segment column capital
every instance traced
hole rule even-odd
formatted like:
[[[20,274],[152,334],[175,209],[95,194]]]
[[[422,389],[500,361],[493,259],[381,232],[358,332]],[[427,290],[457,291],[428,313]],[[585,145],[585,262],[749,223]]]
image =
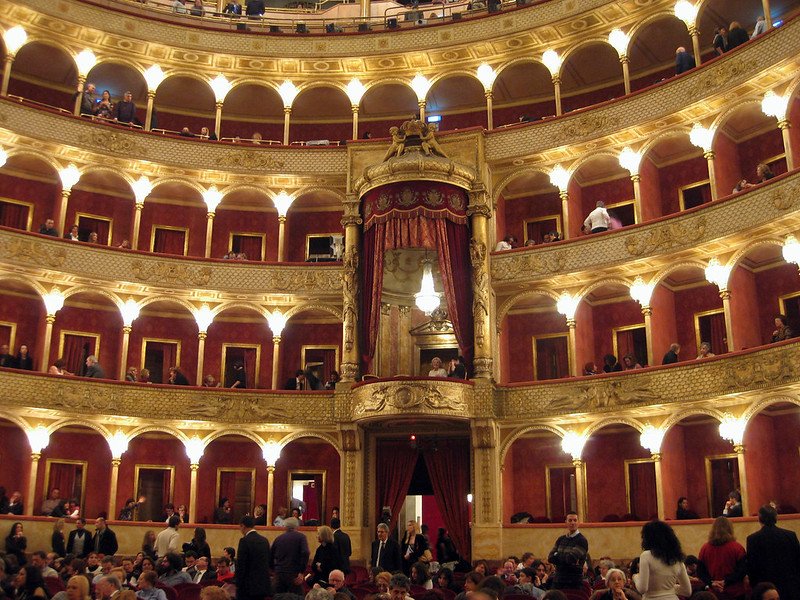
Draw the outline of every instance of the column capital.
[[[122,328],[122,330],[123,334],[128,335],[130,334],[132,330],[132,326],[128,325],[124,325]]]
[[[638,173],[636,174],[632,174],[630,177],[631,181],[635,183],[639,182],[641,181],[641,177]]]
[[[662,457],[662,454],[660,453],[652,453],[651,455],[651,459],[656,462],[661,461]]]
[[[743,444],[735,444],[734,446],[734,450],[736,454],[744,454],[745,452],[745,445]]]
[[[574,329],[576,326],[576,321],[573,317],[573,319],[567,319],[566,322],[569,329]]]
[[[144,202],[136,202],[135,205],[135,209],[137,212],[141,212],[143,210],[144,206]]]
[[[358,375],[359,368],[358,364],[349,362],[348,363],[342,362],[340,366],[341,376],[341,380],[344,382],[350,382],[355,381]]]
[[[276,467],[273,465],[267,465],[267,470],[269,475],[273,475],[275,471]]]
[[[279,224],[285,224],[287,220],[287,216],[285,215],[279,215],[278,218]]]
[[[783,130],[787,130],[791,128],[791,124],[789,120],[787,119],[783,119],[778,121],[778,128],[783,131]]]
[[[68,199],[71,193],[71,188],[62,188],[61,193],[62,199]]]
[[[426,104],[426,100],[422,99],[424,100],[418,100],[418,107],[421,109],[425,108]]]
[[[112,458],[112,459],[111,463],[113,468],[119,468],[119,467],[121,463],[121,458]]]
[[[206,216],[209,221],[213,221],[213,220],[215,217],[215,211],[208,211]]]
[[[360,202],[355,196],[347,198],[343,204],[343,216],[340,223],[345,227],[362,225],[363,221],[360,212]]]
[[[46,323],[50,325],[51,325],[55,322],[56,318],[57,317],[53,314],[47,314],[46,317]]]
[[[629,63],[629,56],[628,58],[627,54],[624,54],[619,57],[620,63],[624,65]]]
[[[215,107],[217,110],[221,110],[223,108],[224,102],[225,101],[216,101],[215,103]]]
[[[710,151],[705,151],[703,154],[704,158],[705,158],[710,161],[710,160],[714,160],[715,156],[715,152],[712,150],[708,150]]]
[[[282,339],[280,335],[273,335],[273,345],[278,346],[276,345],[280,345]]]
[[[552,75],[551,80],[554,85],[560,85],[561,83],[561,79],[559,75]]]
[[[354,114],[358,114],[359,110],[359,105],[355,104],[352,104],[351,107],[351,112]]]
[[[652,309],[649,305],[645,305],[641,307],[641,309],[642,315],[646,317],[652,315]]]
[[[559,196],[562,201],[565,201],[569,199],[569,194],[567,190],[559,190]]]
[[[199,467],[199,463],[191,463],[190,465],[190,469],[193,473],[194,472],[198,471]]]
[[[485,99],[490,100],[493,98],[493,94],[492,90],[485,90],[484,93]]]
[[[392,304],[381,302],[381,304],[380,311],[382,316],[388,316],[390,313]]]
[[[491,217],[491,208],[488,193],[485,187],[481,185],[468,192],[469,202],[467,208],[467,216],[481,216],[487,218],[487,219]]]
[[[699,36],[700,33],[698,28],[696,24],[692,24],[687,26],[688,32],[692,37]]]
[[[148,90],[147,95],[148,99],[154,99],[156,95],[156,90]]]
[[[583,466],[584,462],[579,458],[573,458],[572,463],[572,465],[576,468],[580,468]]]
[[[203,341],[205,340],[207,336],[207,332],[205,331],[202,331],[198,332],[198,340]]]
[[[290,106],[284,106],[283,110],[285,115],[290,115],[292,111],[292,107]]]
[[[41,453],[40,453],[35,452],[31,453],[31,459],[33,462],[37,462],[39,461],[41,457]],[[32,501],[32,499],[29,499],[29,501]]]
[[[724,288],[719,291],[719,295],[721,299],[725,300],[730,299],[731,295],[731,292],[726,288]]]

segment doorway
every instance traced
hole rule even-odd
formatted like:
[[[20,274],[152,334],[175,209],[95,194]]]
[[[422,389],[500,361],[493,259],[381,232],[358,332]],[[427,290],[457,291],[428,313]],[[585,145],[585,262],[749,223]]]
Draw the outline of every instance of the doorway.
[[[576,469],[572,464],[558,464],[556,465],[546,465],[546,472],[547,517],[552,522],[564,522],[568,512],[577,512],[577,492]]]
[[[231,503],[233,523],[238,523],[243,516],[252,512],[255,502],[255,469],[245,468],[217,468],[217,491],[216,495],[217,501],[216,506],[218,506],[222,498],[227,498]]]
[[[222,344],[222,370],[220,381],[224,382],[224,387],[231,388],[237,379],[237,373],[239,365],[243,366],[245,385],[240,384],[236,388],[257,388],[259,384],[260,360],[260,344]]]
[[[740,484],[738,458],[736,453],[705,457],[706,479],[709,503],[709,514],[713,519],[722,515],[726,503],[731,492],[740,489]]]
[[[145,521],[163,521],[163,507],[167,504],[173,502],[174,478],[174,467],[166,465],[137,464],[135,468],[136,498],[146,497],[147,501],[138,507],[134,516],[134,520]]]
[[[147,368],[150,373],[150,381],[153,383],[167,383],[169,379],[169,367],[180,365],[181,344],[180,340],[149,338],[142,339],[142,360],[141,369]]]

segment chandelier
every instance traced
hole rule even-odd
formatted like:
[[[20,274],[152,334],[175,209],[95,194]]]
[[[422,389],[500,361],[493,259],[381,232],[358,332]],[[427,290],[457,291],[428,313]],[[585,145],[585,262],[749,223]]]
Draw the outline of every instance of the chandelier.
[[[420,290],[415,296],[415,303],[418,308],[428,316],[440,306],[440,294],[435,291],[432,273],[432,261],[426,258],[423,262],[423,275]]]

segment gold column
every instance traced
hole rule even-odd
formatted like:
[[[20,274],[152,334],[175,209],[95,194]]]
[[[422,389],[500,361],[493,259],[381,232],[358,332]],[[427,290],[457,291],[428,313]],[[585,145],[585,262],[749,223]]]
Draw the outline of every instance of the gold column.
[[[420,121],[425,122],[425,115],[426,101],[421,99],[418,103],[420,119]]]
[[[554,85],[555,100],[556,112],[556,116],[560,116],[562,113],[561,90],[560,88],[561,82],[560,78],[557,74],[552,77],[552,82]]]
[[[391,356],[389,350],[394,344],[391,334],[391,322],[390,318],[391,312],[391,304],[381,302],[381,317],[378,341],[378,347],[379,369],[376,374],[382,377],[388,377],[396,373],[391,373]]]
[[[649,305],[641,306],[641,311],[644,317],[645,322],[647,354],[647,364],[650,366],[654,366],[653,342],[652,329],[652,310]]]
[[[144,127],[145,131],[151,131],[153,109],[154,107],[154,99],[156,94],[156,90],[149,90],[147,94],[147,99],[146,118]]]
[[[745,459],[745,447],[743,444],[733,445],[737,456],[737,463],[739,474],[739,478],[743,516],[750,516],[749,503],[749,498],[747,481]]]
[[[358,139],[358,121],[359,105],[351,105],[351,109],[353,117],[352,120],[352,139],[354,140]],[[367,2],[370,0],[366,0]]]
[[[8,92],[8,88],[10,80],[10,76],[12,64],[14,60],[14,55],[7,54],[5,58],[4,63],[2,81],[2,86],[0,89],[0,95],[7,96]]]
[[[411,346],[411,337],[409,334],[411,327],[411,306],[398,306],[399,316],[398,331],[399,345],[398,372],[413,375],[415,374],[416,367],[413,363],[413,354]]]
[[[41,457],[41,453],[31,453],[31,466],[26,499],[24,512],[25,516],[32,516],[35,503],[35,494],[38,470],[39,461]]]
[[[692,41],[693,52],[696,64],[699,68],[702,62],[702,59],[700,50],[699,31],[696,25],[693,25],[688,28]]]
[[[727,340],[727,350],[731,352],[735,351],[735,347],[733,335],[733,331],[731,309],[730,301],[731,293],[728,289],[723,289],[719,292],[723,302],[723,306],[725,323]]]
[[[49,314],[46,317],[46,325],[44,341],[41,349],[40,370],[42,372],[47,372],[49,368],[49,358],[51,349],[53,326],[56,316]]]
[[[715,167],[714,163],[715,157],[715,153],[712,151],[704,152],[704,157],[707,161],[712,200],[718,199],[719,195],[717,189],[717,184],[715,176]]]
[[[71,192],[71,188],[67,189],[62,189],[61,194],[61,201],[55,221],[56,221],[57,230],[62,232],[62,234],[67,233],[65,230],[66,217],[68,202]]]
[[[109,519],[115,519],[116,511],[116,499],[118,486],[119,468],[122,459],[116,458],[112,458],[111,465],[112,463],[112,468],[110,480],[110,485],[108,510],[107,514]]]
[[[785,153],[787,168],[790,171],[794,169],[794,155],[793,148],[791,144],[790,133],[790,123],[786,118],[778,122],[778,126],[781,131]]]
[[[489,305],[489,292],[488,219],[492,216],[486,189],[481,187],[470,192],[467,214],[471,221],[472,235],[470,242],[470,256],[472,272],[474,339],[474,377],[478,379],[491,379],[493,370],[493,356],[491,344],[491,329]]]
[[[273,335],[273,346],[272,369],[272,382],[271,389],[275,390],[279,389],[279,384],[278,380],[279,372],[280,350],[281,336],[277,335]],[[271,493],[271,487],[270,489],[270,495]]]
[[[120,354],[118,378],[122,381],[125,381],[127,367],[126,364],[128,359],[130,332],[131,334],[132,326],[123,326],[122,330],[123,334]],[[113,518],[114,512],[109,510],[109,518]]]
[[[639,174],[631,175],[631,180],[633,184],[634,192],[634,201],[635,223],[642,223],[642,210],[641,206],[642,202],[641,197],[641,178]]]
[[[624,55],[620,57],[620,61],[622,65],[623,73],[625,94],[627,95],[631,93],[630,71],[629,68],[629,60],[627,56]]]
[[[570,376],[578,376],[577,353],[576,348],[577,344],[576,335],[576,321],[573,319],[567,319],[568,331],[569,329],[568,340],[569,347],[568,347],[570,370]]]
[[[770,0],[762,0],[762,6],[766,24],[767,30],[773,26],[771,17],[770,4]]]
[[[289,145],[289,136],[290,120],[290,116],[292,111],[292,107],[288,107],[284,106],[284,126],[283,141],[283,145]]]
[[[665,520],[666,516],[664,500],[661,453],[655,453],[650,456],[654,462],[657,506],[657,511],[658,519]]]
[[[493,127],[493,104],[492,106],[493,99],[493,95],[491,91],[486,91],[485,94],[487,110],[487,129],[492,131]]]
[[[143,202],[135,202],[135,210],[131,243],[131,247],[134,251],[138,249],[141,220],[141,216],[144,204]]]
[[[286,216],[279,215],[278,219],[279,223],[279,232],[278,239],[277,258],[278,262],[282,262],[284,260],[285,250],[284,248],[285,244],[284,240],[285,234],[285,225],[287,218]]]
[[[357,198],[349,195],[344,204],[344,215],[341,222],[345,229],[345,246],[343,258],[343,351],[340,372],[342,382],[350,383],[355,381],[359,371],[360,359],[360,353],[358,337],[358,279],[360,255],[360,226],[363,222],[360,215],[360,204]]]
[[[496,421],[489,419],[473,420],[471,427],[472,469],[471,479],[473,487],[471,491],[473,495],[471,527],[472,537],[472,554],[475,559],[496,557],[502,541],[502,520],[503,492],[502,477],[509,475],[504,473],[500,460],[499,431]],[[477,380],[475,387],[476,398],[491,393],[491,383],[485,380]]]
[[[561,201],[562,221],[563,235],[563,239],[568,239],[572,236],[570,235],[569,220],[569,196],[568,191],[564,190],[559,192],[559,196]]]
[[[205,340],[208,334],[204,331],[198,332],[198,350],[197,361],[196,386],[202,386],[203,378],[204,355],[205,345]]]
[[[74,116],[80,116],[80,112],[85,81],[86,81],[86,75],[79,75],[78,80],[77,91],[78,93],[75,99],[74,108],[73,112]]]
[[[268,475],[267,500],[267,526],[272,526],[272,518],[274,502],[274,478],[275,466],[271,465],[267,465]],[[272,389],[276,389],[274,385]]]
[[[360,16],[363,18],[369,18],[371,15],[371,4],[370,0],[360,0]]]
[[[221,126],[222,112],[223,102],[217,101],[215,104],[215,121],[214,130],[218,140],[221,136]]]
[[[343,450],[340,461],[340,471],[343,475],[340,479],[340,518],[343,526],[356,527],[363,523],[363,508],[364,502],[360,501],[363,497],[364,467],[366,460],[363,439],[363,431],[354,424],[342,425],[341,437]],[[355,551],[354,555],[359,556]]]
[[[212,246],[213,224],[215,212],[207,212],[207,222],[205,243],[204,256],[206,258],[210,258],[211,254]]]
[[[190,487],[189,510],[189,523],[196,523],[197,505],[197,483],[199,464],[193,462],[190,466],[191,473],[190,476]]]
[[[588,508],[585,472],[585,463],[580,459],[573,459],[573,466],[575,467],[576,487],[576,495],[578,518],[580,522],[585,522],[588,516]]]

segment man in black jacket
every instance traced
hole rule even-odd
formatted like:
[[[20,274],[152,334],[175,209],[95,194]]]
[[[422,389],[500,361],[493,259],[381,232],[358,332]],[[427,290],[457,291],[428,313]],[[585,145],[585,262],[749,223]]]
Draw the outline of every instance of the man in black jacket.
[[[696,63],[694,57],[686,51],[685,47],[678,47],[676,51],[676,75],[679,75],[687,71],[696,67]]]
[[[115,533],[107,527],[105,519],[100,517],[95,520],[96,531],[92,541],[92,549],[99,554],[106,556],[113,556],[118,551],[118,544]]]
[[[350,570],[350,557],[352,554],[352,547],[351,540],[348,534],[344,532],[340,529],[341,523],[339,518],[334,517],[331,521],[331,527],[333,530],[334,540],[334,544],[338,550],[341,557],[344,571],[347,574]]]
[[[113,113],[114,120],[121,123],[131,123],[135,122],[136,116],[136,109],[135,104],[132,99],[132,92],[126,91],[124,94],[124,99],[120,101],[115,105]]]
[[[573,512],[569,512],[566,517],[568,532],[558,538],[547,560],[556,567],[556,571],[553,583],[553,589],[578,589],[582,586],[583,566],[589,561],[588,548],[588,542],[578,529],[578,515]]]
[[[761,529],[747,537],[747,572],[751,587],[766,581],[772,582],[777,588],[782,600],[800,600],[800,544],[794,532],[777,527],[777,511],[770,504],[759,508],[759,521],[762,525]]]
[[[384,571],[395,573],[402,571],[402,563],[400,547],[398,543],[395,539],[389,537],[389,527],[384,523],[379,523],[377,527],[377,540],[372,542],[370,563],[372,567],[379,567]]]
[[[270,546],[268,540],[256,532],[253,517],[248,515],[241,518],[240,527],[243,536],[238,544],[236,570],[235,574],[236,582],[236,600],[262,600],[267,596],[271,596],[271,587],[269,574],[270,554]]]
[[[76,558],[85,559],[93,549],[92,536],[85,528],[86,520],[82,517],[77,519],[75,529],[69,533],[66,549],[67,554],[73,554]]]

